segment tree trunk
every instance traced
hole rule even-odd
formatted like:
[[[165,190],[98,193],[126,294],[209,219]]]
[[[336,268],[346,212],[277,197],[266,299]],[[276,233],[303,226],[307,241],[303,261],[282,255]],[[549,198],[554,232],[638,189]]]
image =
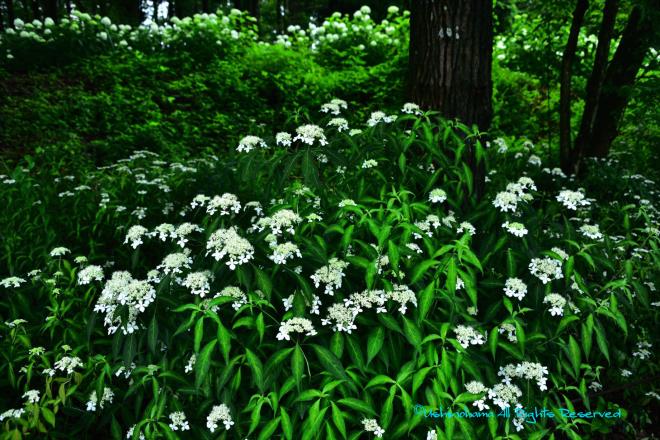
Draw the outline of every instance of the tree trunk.
[[[618,126],[630,96],[630,88],[634,83],[638,72],[641,67],[645,55],[650,46],[653,29],[652,21],[649,15],[644,13],[639,6],[635,6],[630,15],[619,44],[605,75],[600,98],[593,125],[591,142],[587,146],[585,155],[595,157],[605,157],[609,152],[612,142],[618,133]],[[656,13],[659,6],[655,6]]]
[[[492,80],[491,76],[493,36],[492,0],[419,0],[411,3],[409,66],[409,93],[411,101],[426,109],[438,110],[446,118],[457,118],[468,126],[476,125],[480,130],[488,130],[492,119]],[[478,199],[483,191],[485,175],[483,165],[476,160],[476,146],[469,143],[468,160],[474,176],[475,190]]]
[[[599,102],[602,85],[605,76],[618,8],[619,4],[619,0],[606,0],[603,13],[603,17],[598,37],[598,41],[593,68],[587,83],[586,88],[585,106],[583,112],[580,128],[573,149],[573,161],[579,170],[586,147],[591,144],[593,123]]]
[[[588,5],[588,0],[578,0],[574,11],[568,40],[563,53],[561,70],[559,115],[560,119],[560,161],[562,170],[567,174],[572,174],[576,171],[571,147],[571,90],[572,66],[575,56],[580,31]]]
[[[48,17],[52,18],[53,20],[57,20],[58,18],[58,1],[56,0],[47,0],[45,6],[45,16]]]

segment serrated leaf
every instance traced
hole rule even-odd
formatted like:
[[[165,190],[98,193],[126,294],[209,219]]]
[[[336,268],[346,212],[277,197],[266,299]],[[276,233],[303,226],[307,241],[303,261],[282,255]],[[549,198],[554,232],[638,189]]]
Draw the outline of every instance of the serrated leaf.
[[[385,331],[382,327],[378,326],[371,333],[368,338],[367,343],[367,365],[371,362],[380,351],[383,345],[385,336]]]

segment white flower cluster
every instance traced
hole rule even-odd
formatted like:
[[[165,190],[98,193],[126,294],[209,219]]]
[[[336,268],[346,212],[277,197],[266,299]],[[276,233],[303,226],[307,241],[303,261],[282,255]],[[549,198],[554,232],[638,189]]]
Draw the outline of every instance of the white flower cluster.
[[[228,406],[224,404],[213,406],[211,412],[207,418],[207,422],[206,426],[212,433],[216,430],[218,426],[218,422],[222,422],[224,425],[226,430],[229,430],[234,423],[232,419],[230,411]]]
[[[235,213],[239,213],[241,209],[241,204],[235,194],[226,193],[221,196],[214,196],[208,203],[206,212],[210,215],[214,215],[220,208],[220,215],[229,215],[230,211],[232,211]]]
[[[561,203],[567,208],[571,210],[577,210],[578,206],[586,206],[591,205],[589,201],[585,199],[584,193],[577,191],[565,190],[561,190],[556,199]]]
[[[78,274],[78,285],[86,285],[94,280],[99,281],[103,281],[104,277],[103,269],[97,265],[91,265],[82,269]]]
[[[27,400],[28,403],[38,403],[40,396],[40,391],[36,390],[30,390],[26,392],[25,392],[22,397]]]
[[[97,395],[96,390],[92,391],[89,397],[86,407],[86,411],[97,411],[97,404],[100,409],[103,409],[105,403],[112,403],[114,395],[113,391],[108,387],[104,387],[102,398],[101,398],[99,402]]]
[[[582,235],[594,240],[599,241],[603,240],[603,235],[600,231],[598,225],[594,225],[584,224],[579,229]]]
[[[185,413],[181,411],[177,411],[170,414],[169,416],[170,422],[168,426],[174,431],[180,430],[182,431],[191,430],[188,422],[186,419]]]
[[[316,125],[310,124],[306,124],[308,125],[303,125],[296,128],[296,135],[293,139],[293,141],[299,140],[304,143],[309,145],[313,145],[316,140],[322,146],[327,145],[327,141],[326,137],[322,128]]]
[[[518,364],[509,364],[499,369],[498,376],[504,376],[503,382],[509,385],[512,378],[519,378],[536,381],[540,391],[544,391],[548,389],[546,383],[547,382],[548,368],[538,363],[525,361]]]
[[[394,284],[392,291],[386,293],[388,299],[398,303],[400,308],[398,309],[401,314],[405,314],[407,310],[408,303],[412,303],[416,308],[417,304],[417,299],[415,294],[407,285],[402,285]]]
[[[249,152],[256,148],[257,146],[263,148],[267,148],[267,144],[265,142],[262,138],[255,136],[249,135],[242,138],[236,150],[239,152]]]
[[[66,371],[67,374],[72,374],[75,368],[82,367],[83,365],[81,359],[77,357],[63,356],[61,359],[55,362],[54,367],[55,370]]]
[[[239,288],[234,286],[227,286],[219,293],[215,297],[227,296],[234,298],[235,301],[232,303],[232,307],[237,310],[243,305],[247,303],[247,297],[245,293]]]
[[[492,400],[494,404],[498,406],[502,409],[509,408],[512,404],[514,405],[518,402],[518,398],[522,396],[522,391],[516,385],[503,383],[498,383],[493,388],[488,390],[488,398]]]
[[[277,236],[281,234],[283,230],[291,234],[295,233],[294,227],[302,222],[302,218],[298,214],[291,210],[287,209],[281,209],[269,217],[265,217],[258,219],[257,223],[252,227],[256,230],[260,232],[266,228],[270,229],[272,234]]]
[[[381,438],[385,432],[385,430],[380,427],[376,419],[366,419],[366,418],[362,420],[363,427],[364,425],[364,431],[373,433],[376,437]]]
[[[348,121],[346,119],[342,118],[332,118],[329,122],[328,120],[327,126],[334,127],[336,128],[338,132],[340,132],[345,131],[349,129]]]
[[[309,319],[297,317],[295,317],[283,322],[280,325],[279,331],[277,335],[277,340],[290,340],[290,333],[304,333],[308,336],[312,336],[318,334],[314,328],[312,323]]]
[[[513,325],[509,323],[503,323],[499,328],[497,333],[502,334],[506,332],[506,336],[509,342],[511,342],[515,343],[518,341],[516,333],[516,327]]]
[[[388,116],[384,112],[380,111],[376,111],[371,113],[370,117],[366,124],[372,127],[381,122],[387,123],[391,123],[395,121],[397,117],[396,115],[392,115]]]
[[[473,328],[469,326],[462,325],[458,325],[453,331],[457,334],[456,338],[460,344],[463,348],[467,348],[471,345],[481,345],[485,343],[484,335],[478,332]]]
[[[124,243],[128,243],[130,241],[132,248],[135,249],[143,242],[142,238],[149,232],[148,229],[140,225],[135,225],[130,227],[125,238]]]
[[[528,231],[522,223],[516,222],[512,222],[506,221],[506,222],[502,224],[502,227],[506,229],[509,233],[513,234],[514,236],[521,237],[525,236],[528,232]]]
[[[429,201],[432,203],[440,203],[444,202],[447,198],[447,195],[445,191],[437,188],[430,191],[429,196]]]
[[[203,298],[210,290],[210,283],[213,279],[213,275],[209,270],[203,271],[190,273],[186,276],[182,283],[183,286],[190,289],[193,295],[198,295]]]
[[[476,233],[476,229],[475,228],[471,223],[467,222],[462,222],[457,228],[457,233],[460,234],[464,232],[468,233],[471,237],[472,236]]]
[[[544,297],[543,304],[550,304],[550,308],[549,311],[552,316],[563,316],[564,307],[568,301],[564,297],[558,294],[554,293],[550,293]]]
[[[354,321],[359,312],[358,308],[348,306],[344,303],[336,303],[328,308],[328,317],[322,320],[322,325],[327,325],[332,324],[333,331],[343,331],[351,335],[352,330],[357,329]]]
[[[188,253],[185,252],[181,253],[173,253],[166,256],[163,260],[161,264],[157,266],[157,269],[162,270],[166,274],[174,274],[174,275],[182,273],[184,269],[189,269],[192,263],[192,258],[188,256]]]
[[[555,280],[563,278],[561,263],[552,258],[544,257],[543,259],[535,258],[530,262],[529,267],[531,273],[542,281],[543,284],[546,284],[554,279]]]
[[[276,135],[276,145],[286,147],[291,145],[292,141],[292,137],[290,133],[286,132],[278,132]]]
[[[650,358],[651,354],[651,353],[648,349],[652,347],[652,344],[651,344],[646,341],[639,341],[637,344],[637,349],[632,353],[633,357],[636,357],[640,359],[640,360],[644,360]]]
[[[300,250],[296,244],[289,242],[285,242],[277,245],[273,249],[273,254],[269,256],[269,259],[273,261],[276,264],[285,264],[287,260],[296,256],[299,258],[303,258]]]
[[[519,300],[523,299],[527,292],[527,285],[521,280],[517,278],[508,278],[505,283],[504,294],[509,297],[516,298]]]
[[[440,219],[437,215],[431,214],[426,216],[426,220],[420,222],[416,222],[413,224],[429,237],[433,237],[433,231],[431,230],[441,226]],[[417,232],[413,232],[413,237],[417,240],[423,237]]]
[[[402,109],[402,113],[409,114],[422,115],[423,113],[420,108],[419,105],[412,103],[405,103]]]
[[[184,368],[184,372],[187,373],[188,373],[192,372],[197,360],[196,354],[192,354]]]
[[[133,333],[137,328],[137,316],[147,308],[155,299],[155,289],[146,281],[133,279],[130,273],[125,271],[118,271],[113,273],[112,278],[107,280],[102,292],[94,308],[95,312],[106,313],[104,323],[108,328],[108,333],[113,334],[116,330],[120,328],[124,334]],[[119,309],[124,307],[128,310],[126,320],[123,320]]]
[[[519,201],[530,202],[534,197],[526,191],[534,191],[537,189],[532,179],[524,176],[519,178],[517,182],[507,184],[506,190],[497,194],[492,204],[502,212],[516,212]]]
[[[70,251],[68,248],[64,247],[57,247],[53,249],[52,249],[50,253],[50,256],[53,257],[57,257],[62,256],[71,252]]]
[[[229,257],[226,263],[231,270],[235,270],[236,266],[246,263],[254,257],[254,248],[247,240],[239,236],[234,227],[232,227],[228,229],[219,229],[210,236],[207,245],[207,254],[212,253],[213,257],[218,261],[227,256]]]
[[[367,169],[376,167],[378,164],[379,163],[375,160],[371,159],[364,161],[361,166],[362,169]]]
[[[19,409],[10,409],[0,414],[0,422],[4,421],[6,419],[16,418],[17,419],[21,417],[25,412],[25,409],[21,408]]]
[[[7,288],[11,287],[16,288],[20,287],[20,285],[26,282],[26,280],[22,278],[13,276],[4,279],[0,281],[0,286]]]
[[[349,206],[357,206],[357,205],[354,200],[350,199],[345,199],[341,201],[340,202],[338,205],[339,208],[341,208]]]
[[[335,290],[341,288],[344,275],[344,269],[348,268],[348,263],[337,259],[338,258],[332,258],[327,265],[320,268],[310,277],[313,281],[316,288],[318,288],[322,282],[325,286],[325,294],[332,296]]]

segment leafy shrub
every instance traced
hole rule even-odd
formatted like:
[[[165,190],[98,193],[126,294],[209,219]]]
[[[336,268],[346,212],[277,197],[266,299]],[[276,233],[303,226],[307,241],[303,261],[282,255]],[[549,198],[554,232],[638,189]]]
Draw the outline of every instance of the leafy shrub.
[[[71,213],[69,224],[45,247],[9,245],[10,274],[1,282],[7,294],[0,305],[5,335],[1,340],[3,405],[3,428],[9,437],[48,431],[55,436],[81,432],[106,436],[220,438],[357,438],[365,431],[387,438],[449,437],[458,430],[467,438],[542,436],[590,437],[606,432],[633,432],[647,417],[653,393],[633,386],[625,390],[625,403],[604,391],[624,385],[631,374],[643,381],[656,376],[659,367],[651,351],[658,341],[653,329],[658,316],[651,294],[658,280],[658,237],[656,199],[637,205],[611,203],[601,205],[556,169],[544,168],[531,142],[499,139],[477,148],[489,168],[486,196],[479,202],[473,198],[473,176],[464,159],[469,129],[406,105],[406,115],[372,112],[366,124],[348,117],[345,103],[337,99],[321,109],[319,126],[293,121],[282,130],[247,132],[221,160],[212,157],[171,164],[144,150],[88,175],[59,179],[53,188],[28,164],[3,177],[3,200],[40,218],[28,196]],[[516,406],[621,411],[621,419],[596,419],[588,425],[566,417],[529,423],[514,416],[483,421],[423,418],[415,404],[458,411]],[[18,217],[6,216],[2,230],[37,230],[37,221],[18,227]],[[28,273],[42,257],[41,271]],[[632,178],[631,191],[641,187]]]

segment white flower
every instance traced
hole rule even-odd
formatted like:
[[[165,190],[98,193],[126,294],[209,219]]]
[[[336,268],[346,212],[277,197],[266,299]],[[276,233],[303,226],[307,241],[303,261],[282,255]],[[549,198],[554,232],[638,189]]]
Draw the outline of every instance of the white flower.
[[[509,364],[499,369],[498,376],[503,376],[505,383],[509,384],[511,378],[521,378],[527,380],[535,380],[541,392],[547,390],[547,376],[549,373],[548,368],[539,363],[525,361],[518,364]]]
[[[327,126],[335,127],[339,132],[345,131],[349,129],[348,121],[346,119],[342,118],[332,118],[327,124]]]
[[[393,301],[399,304],[399,308],[398,310],[401,314],[405,314],[409,303],[413,304],[416,308],[417,304],[417,298],[414,292],[406,285],[393,284],[393,290],[386,293],[388,299]]]
[[[144,312],[149,305],[155,300],[155,289],[145,280],[134,280],[129,272],[122,271],[113,272],[112,278],[107,280],[103,290],[94,308],[95,312],[106,313],[104,323],[108,328],[108,333],[111,334],[120,328],[124,334],[129,334],[134,332],[137,328],[137,318],[140,313]],[[120,311],[127,308],[126,319],[124,320]]]
[[[276,144],[279,146],[290,146],[292,142],[292,137],[289,133],[285,132],[280,132],[276,134]]]
[[[100,266],[96,265],[91,265],[82,269],[78,274],[78,284],[83,285],[89,284],[92,280],[101,281],[103,280],[104,276],[103,270]]]
[[[584,194],[578,191],[562,190],[556,198],[560,202],[567,208],[571,210],[577,210],[577,206],[587,206],[591,203],[585,199]]]
[[[77,357],[64,356],[54,364],[55,371],[56,370],[66,371],[68,375],[73,373],[75,368],[83,366],[81,359]]]
[[[521,237],[525,236],[528,232],[528,231],[522,223],[516,222],[510,222],[506,221],[506,222],[502,224],[502,227],[515,236],[520,237]]]
[[[447,199],[447,195],[445,191],[437,188],[432,190],[429,194],[429,201],[432,203],[442,203]]]
[[[19,418],[25,413],[25,409],[21,408],[22,409],[10,409],[0,414],[0,422],[6,419],[13,418]]]
[[[359,312],[359,308],[352,307],[344,303],[336,303],[328,308],[328,317],[322,320],[323,325],[333,324],[333,331],[343,331],[351,335],[352,330],[357,329],[354,321]]]
[[[508,278],[505,283],[504,293],[509,297],[517,298],[519,300],[523,299],[527,292],[527,287],[525,283],[521,280],[517,278]]]
[[[189,373],[192,372],[193,369],[196,362],[196,354],[192,354],[188,361],[187,365],[185,366],[184,371],[185,373]]]
[[[479,394],[488,390],[488,388],[482,383],[478,381],[471,381],[465,385],[466,390],[470,393],[473,394]]]
[[[421,115],[423,113],[420,109],[419,105],[412,103],[405,103],[401,111],[404,113],[409,114]]]
[[[22,397],[28,401],[30,403],[38,403],[40,396],[40,391],[36,390],[30,390],[26,392],[25,392]]]
[[[185,431],[190,429],[189,424],[183,411],[178,411],[170,414],[169,417],[170,421],[169,426],[173,431],[182,430],[180,431]]]
[[[295,230],[294,227],[302,222],[302,218],[298,214],[291,210],[287,209],[281,209],[269,217],[260,218],[253,227],[256,231],[262,232],[266,227],[270,229],[272,234],[276,236],[280,235],[283,229],[284,230],[291,234],[295,234]]]
[[[295,317],[281,323],[277,337],[278,340],[290,340],[290,333],[304,333],[309,336],[312,336],[318,334],[314,328],[312,323],[309,319],[297,317]]]
[[[26,282],[26,280],[22,278],[18,277],[9,277],[0,281],[0,286],[7,288],[11,287],[16,288],[20,287],[20,285]]]
[[[471,236],[475,234],[476,230],[473,225],[472,225],[468,222],[462,222],[457,229],[457,233],[463,233],[464,231],[470,235]]]
[[[498,333],[502,334],[506,332],[507,334],[506,336],[510,343],[511,342],[517,342],[517,340],[516,329],[514,325],[508,323],[504,323],[498,328]]]
[[[633,373],[629,370],[625,369],[622,369],[621,372],[622,377],[628,377],[632,376]]]
[[[241,139],[238,146],[236,150],[239,152],[249,152],[257,147],[257,146],[263,148],[267,148],[267,144],[265,142],[262,138],[256,136],[248,135]]]
[[[568,255],[566,252],[561,249],[557,247],[554,247],[550,250],[553,252],[558,255],[559,255],[562,260],[567,260],[569,256]]]
[[[104,387],[103,395],[100,401],[98,400],[96,391],[95,390],[91,393],[86,406],[87,411],[97,411],[97,404],[100,409],[103,409],[105,403],[112,403],[114,397],[114,393],[112,391],[109,387]]]
[[[214,232],[209,238],[207,245],[207,254],[212,253],[213,257],[218,261],[228,255],[227,265],[231,270],[235,270],[236,266],[246,263],[254,257],[254,248],[247,240],[239,236],[235,229],[232,227],[229,229],[220,229]]]
[[[157,269],[161,270],[166,274],[177,274],[182,273],[182,269],[189,269],[192,263],[192,259],[185,253],[173,253],[166,256],[163,260],[161,264],[157,266]]]
[[[501,212],[515,212],[517,208],[517,204],[519,200],[519,196],[514,193],[505,191],[497,194],[493,204],[495,207],[499,208]]]
[[[427,435],[426,440],[438,440],[437,431],[434,429],[427,431]]]
[[[568,301],[565,298],[558,294],[554,293],[550,293],[544,297],[543,303],[547,303],[551,306],[549,310],[552,316],[563,316],[564,307]]]
[[[277,245],[273,249],[273,254],[269,258],[276,264],[286,264],[287,259],[296,257],[302,258],[302,255],[297,245],[293,243],[289,242],[285,242]]]
[[[457,334],[456,338],[462,347],[465,348],[469,347],[469,345],[481,345],[485,343],[484,335],[478,332],[471,327],[462,325],[458,325],[453,331]]]
[[[365,431],[373,433],[376,437],[381,438],[385,432],[385,430],[380,427],[375,419],[363,419],[362,422]]]
[[[348,206],[357,206],[355,202],[351,199],[343,199],[338,205],[339,208],[342,208]]]
[[[530,263],[529,268],[531,273],[541,280],[543,284],[546,284],[554,279],[560,279],[564,277],[561,268],[561,263],[554,259],[548,257],[542,258],[544,259],[534,258]]]
[[[241,209],[241,204],[238,199],[234,194],[226,193],[221,196],[216,196],[211,199],[208,203],[206,211],[209,215],[214,215],[220,208],[220,215],[228,215],[231,210],[235,213],[239,213]]]
[[[126,439],[131,440],[133,439],[134,430],[136,426],[137,425],[132,425],[128,430],[126,435]],[[144,440],[146,439],[143,433],[140,432],[139,435],[139,440]]]
[[[228,406],[224,404],[213,406],[211,412],[207,418],[207,428],[213,433],[218,426],[218,422],[221,421],[224,425],[226,430],[229,430],[234,423],[232,419],[230,411]]]
[[[600,241],[603,237],[603,235],[600,231],[598,225],[591,225],[585,224],[580,227],[579,231],[585,236],[594,240]]]
[[[57,247],[52,250],[51,249],[50,256],[53,257],[57,257],[62,256],[71,252],[70,251],[68,248],[64,247]]]
[[[209,271],[201,271],[199,272],[194,272],[187,275],[183,281],[182,285],[185,287],[190,289],[193,295],[198,295],[203,298],[210,290],[210,283],[213,279],[213,274]]]
[[[314,141],[318,141],[320,145],[324,146],[328,143],[325,136],[324,132],[322,128],[316,125],[309,124],[307,125],[299,126],[296,130],[297,135],[293,139],[293,141],[299,140],[309,145],[313,145]]]
[[[339,105],[332,103],[326,103],[324,104],[323,104],[320,110],[323,113],[328,113],[334,115],[338,115],[341,113],[341,109]]]
[[[517,403],[517,398],[522,396],[522,391],[516,386],[511,384],[501,383],[496,385],[488,391],[488,398],[493,400],[493,403],[498,406],[502,409],[509,407],[513,404]]]
[[[219,293],[214,296],[217,297],[226,296],[234,298],[236,300],[232,303],[232,307],[237,311],[242,305],[247,304],[247,296],[240,288],[233,286],[227,286]]]
[[[142,238],[145,235],[149,232],[148,229],[140,225],[134,225],[129,229],[125,238],[124,243],[128,243],[130,241],[133,249],[136,249],[139,245],[143,243]]]
[[[337,259],[338,258],[332,258],[327,265],[322,267],[316,271],[311,277],[314,283],[315,287],[319,287],[321,283],[325,285],[325,293],[332,296],[335,290],[341,288],[344,275],[344,269],[348,268],[348,263]]]
[[[390,123],[396,120],[396,115],[387,116],[384,112],[380,111],[375,111],[377,112],[372,112],[368,121],[367,120],[367,124],[372,127],[376,125],[381,122]]]
[[[542,162],[540,158],[536,155],[530,155],[529,160],[528,158],[528,163],[535,166],[541,166]]]

